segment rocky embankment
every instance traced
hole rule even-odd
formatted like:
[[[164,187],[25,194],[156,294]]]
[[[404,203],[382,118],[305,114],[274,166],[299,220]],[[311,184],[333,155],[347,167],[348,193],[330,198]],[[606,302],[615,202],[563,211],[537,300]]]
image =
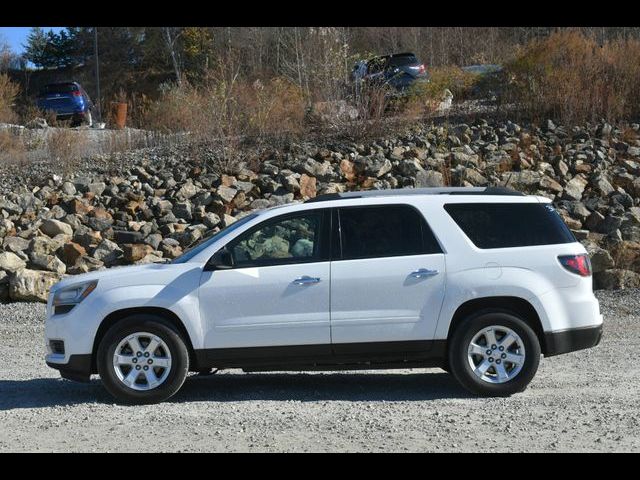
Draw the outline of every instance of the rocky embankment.
[[[576,127],[555,126],[550,120],[540,127],[477,120],[473,123],[443,126],[423,125],[405,134],[365,144],[337,142],[333,144],[291,144],[285,149],[246,151],[230,170],[223,174],[207,148],[169,147],[135,151],[112,158],[97,157],[83,161],[74,175],[63,176],[42,166],[1,173],[0,208],[0,300],[45,301],[48,288],[65,275],[81,273],[111,266],[165,261],[180,255],[183,250],[209,232],[228,225],[245,212],[337,191],[410,187],[504,185],[524,192],[552,198],[562,217],[591,254],[596,288],[640,287],[640,127],[636,124],[618,128],[605,124]]]

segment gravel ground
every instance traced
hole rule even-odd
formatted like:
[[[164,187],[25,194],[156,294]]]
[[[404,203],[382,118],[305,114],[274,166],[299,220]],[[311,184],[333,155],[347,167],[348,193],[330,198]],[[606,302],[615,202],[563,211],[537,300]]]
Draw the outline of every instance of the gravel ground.
[[[246,374],[234,370],[207,377],[190,377],[176,397],[160,405],[129,407],[115,405],[96,379],[86,385],[63,380],[44,364],[43,326],[44,306],[39,304],[0,304],[0,451],[573,451],[640,451],[640,365],[637,360],[640,349],[640,291],[629,290],[618,292],[597,292],[605,318],[605,336],[597,348],[542,360],[538,374],[525,392],[506,399],[484,399],[468,396],[448,374],[436,369],[424,369],[334,373]]]

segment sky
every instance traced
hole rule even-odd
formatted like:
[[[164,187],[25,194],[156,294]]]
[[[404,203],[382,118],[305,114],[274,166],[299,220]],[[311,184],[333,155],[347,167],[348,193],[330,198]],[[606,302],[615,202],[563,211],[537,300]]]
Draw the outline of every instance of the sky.
[[[26,41],[28,35],[32,27],[0,27],[0,41],[6,41],[15,53],[19,54],[23,53],[24,49],[23,45]],[[40,27],[46,31],[52,30],[57,33],[66,27]]]

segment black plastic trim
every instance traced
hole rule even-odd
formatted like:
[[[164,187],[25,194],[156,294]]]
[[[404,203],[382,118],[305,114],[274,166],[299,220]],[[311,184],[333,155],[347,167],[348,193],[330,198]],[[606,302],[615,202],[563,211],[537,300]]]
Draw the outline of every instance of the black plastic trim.
[[[66,379],[81,382],[89,382],[91,373],[92,354],[74,354],[74,355],[70,355],[68,363],[64,364],[53,363],[46,361],[47,365],[52,368],[60,371],[61,376]]]
[[[421,367],[440,366],[444,364],[446,348],[446,340],[432,340],[430,341],[409,341],[303,345],[212,349],[195,349],[195,355],[198,368],[241,368],[254,371],[263,370],[279,370],[332,369],[350,369],[360,365],[365,365],[371,368],[408,368],[408,364]]]
[[[601,340],[603,331],[601,325],[597,326],[569,329],[561,331],[549,332],[545,332],[545,357],[553,356],[593,347],[599,344]]]
[[[56,305],[54,308],[54,315],[59,315],[69,313],[75,306],[75,304],[68,304],[64,305]]]

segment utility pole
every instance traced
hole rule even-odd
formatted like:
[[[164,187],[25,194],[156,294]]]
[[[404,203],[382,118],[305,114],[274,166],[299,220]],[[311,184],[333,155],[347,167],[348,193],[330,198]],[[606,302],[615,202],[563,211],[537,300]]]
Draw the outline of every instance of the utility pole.
[[[102,118],[101,120],[100,91],[99,64],[98,49],[98,42],[97,27],[94,27],[94,47],[95,67],[96,89],[96,96],[97,118],[98,122],[101,122]]]

